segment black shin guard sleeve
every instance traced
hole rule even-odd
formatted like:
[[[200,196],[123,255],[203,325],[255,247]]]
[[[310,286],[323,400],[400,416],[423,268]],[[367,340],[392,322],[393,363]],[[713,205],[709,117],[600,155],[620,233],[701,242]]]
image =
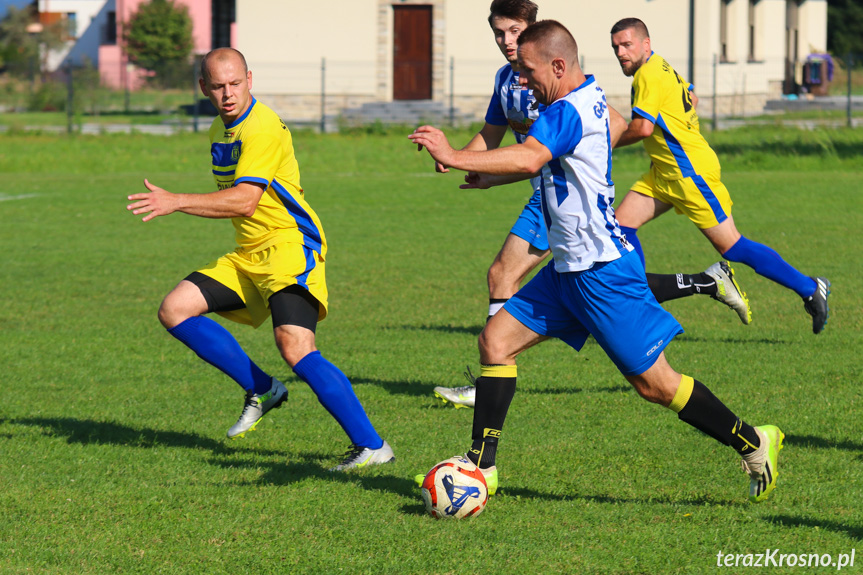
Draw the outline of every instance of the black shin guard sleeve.
[[[516,378],[481,377],[476,380],[476,398],[474,410],[472,433],[472,448],[468,455],[479,467],[486,468],[494,465],[497,443],[501,431],[516,388]]]
[[[688,401],[678,414],[679,419],[707,434],[723,444],[732,446],[739,452],[743,452],[752,447],[757,448],[760,442],[753,427],[742,421],[711,392],[703,383],[695,380],[692,393]]]

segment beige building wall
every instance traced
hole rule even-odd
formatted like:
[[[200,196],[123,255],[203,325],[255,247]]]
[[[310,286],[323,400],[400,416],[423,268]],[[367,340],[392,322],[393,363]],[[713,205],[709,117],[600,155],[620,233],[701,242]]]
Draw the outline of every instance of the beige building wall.
[[[369,102],[393,100],[393,5],[417,4],[433,6],[432,99],[448,106],[451,100],[460,111],[481,119],[489,100],[495,71],[504,63],[487,22],[488,0],[330,0],[315,2],[292,0],[237,0],[237,46],[246,56],[254,75],[254,93],[279,111],[285,118],[308,119],[319,117],[323,108],[328,115]],[[610,45],[609,28],[622,17],[633,16],[645,20],[651,32],[652,46],[686,79],[693,82],[702,102],[710,104],[715,89],[720,114],[758,112],[768,97],[776,97],[780,92],[785,69],[785,16],[787,0],[758,0],[754,4],[755,58],[749,59],[750,0],[696,0],[695,27],[695,75],[689,79],[689,0],[618,0],[602,3],[588,3],[581,0],[538,0],[540,19],[558,19],[572,31],[578,42],[585,72],[595,74],[614,106],[628,114],[631,79],[623,77]],[[814,49],[824,50],[826,43],[826,0],[803,0],[799,7],[799,61]],[[727,4],[729,61],[713,65],[720,51],[719,17],[723,2]],[[324,75],[326,98],[321,97]]]
[[[803,60],[809,53],[824,53],[827,49],[827,0],[808,0],[800,5],[800,25],[801,41],[799,47],[798,59]]]

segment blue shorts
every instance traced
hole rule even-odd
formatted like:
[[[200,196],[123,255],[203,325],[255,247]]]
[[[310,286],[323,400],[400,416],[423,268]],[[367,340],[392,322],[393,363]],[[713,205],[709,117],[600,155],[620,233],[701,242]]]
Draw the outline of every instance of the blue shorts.
[[[532,246],[538,250],[545,251],[549,249],[546,226],[543,219],[541,207],[541,198],[539,190],[535,190],[533,194],[515,223],[510,232],[526,241]]]
[[[588,335],[592,335],[623,375],[639,375],[648,370],[671,340],[684,331],[674,317],[659,305],[648,287],[641,262],[636,252],[630,251],[615,261],[595,264],[593,268],[582,272],[560,273],[554,270],[554,261],[550,262],[514,296],[507,301],[504,308],[521,323],[538,334],[561,339],[576,350],[582,349]]]

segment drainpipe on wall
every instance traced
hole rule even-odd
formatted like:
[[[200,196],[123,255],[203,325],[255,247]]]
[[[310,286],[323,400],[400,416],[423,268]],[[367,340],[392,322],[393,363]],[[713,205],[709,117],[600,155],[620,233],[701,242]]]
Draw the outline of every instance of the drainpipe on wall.
[[[691,84],[695,85],[695,4],[695,0],[689,0],[689,20],[688,59],[689,63],[688,70],[688,75],[687,79]]]

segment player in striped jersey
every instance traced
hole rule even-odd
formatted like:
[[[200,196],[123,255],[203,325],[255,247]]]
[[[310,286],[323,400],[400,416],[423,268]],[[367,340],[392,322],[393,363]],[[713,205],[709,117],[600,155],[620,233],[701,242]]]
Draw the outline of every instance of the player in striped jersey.
[[[496,150],[509,128],[518,143],[523,143],[532,124],[539,116],[544,106],[536,101],[531,90],[520,85],[516,51],[518,37],[525,29],[536,21],[538,6],[530,0],[495,0],[491,3],[488,21],[499,49],[508,62],[496,72],[493,92],[487,111],[483,128],[463,149],[473,151]],[[489,296],[488,318],[494,315],[519,288],[522,280],[550,254],[545,226],[541,216],[539,178],[530,179],[533,193],[506,238],[488,271],[487,277]],[[750,315],[748,303],[743,292],[735,282],[732,269],[723,262],[713,264],[706,272],[694,274],[648,274],[648,282],[659,302],[697,294],[708,295],[736,310],[745,324],[749,322]],[[473,407],[475,395],[472,375],[469,368],[465,375],[471,385],[451,388],[441,386],[434,389],[435,396],[458,407]],[[436,171],[447,172],[447,167],[436,162]],[[494,185],[507,181],[498,177]]]
[[[340,470],[393,461],[393,451],[372,426],[347,377],[316,350],[315,337],[316,324],[327,316],[328,296],[325,279],[326,239],[318,217],[306,201],[289,129],[272,110],[251,96],[252,76],[240,51],[222,47],[207,54],[201,64],[200,87],[219,112],[210,129],[212,170],[219,191],[203,194],[174,194],[145,181],[148,192],[130,195],[128,209],[146,221],[177,212],[208,218],[231,218],[238,248],[186,277],[164,298],[158,316],[167,331],[206,361],[236,381],[246,392],[244,407],[238,422],[227,431],[233,440],[254,429],[264,415],[287,400],[288,391],[279,379],[264,372],[250,359],[231,333],[204,315],[213,311],[231,320],[258,327],[271,315],[276,345],[296,375],[313,389],[322,405],[337,420],[352,442],[342,461],[331,470]]]
[[[466,456],[483,471],[491,494],[498,488],[496,452],[507,412],[515,392],[517,375],[516,356],[552,336],[579,350],[591,334],[642,398],[672,409],[680,419],[735,450],[742,456],[750,478],[749,500],[764,500],[776,485],[778,457],[784,435],[776,426],[753,427],[741,420],[702,383],[675,371],[667,362],[664,351],[674,337],[683,331],[677,321],[659,305],[648,288],[641,262],[618,225],[613,211],[614,187],[611,177],[612,122],[623,120],[610,116],[604,93],[592,76],[585,76],[579,66],[577,45],[568,31],[560,23],[546,19],[531,26],[518,39],[518,59],[522,74],[521,80],[547,108],[532,126],[524,143],[484,152],[452,150],[442,132],[430,126],[419,127],[409,138],[421,148],[425,147],[437,162],[469,172],[467,188],[488,175],[526,177],[540,172],[541,206],[553,259],[491,318],[479,338],[482,372],[478,379],[471,447]]]
[[[643,141],[651,160],[651,167],[631,189],[617,211],[617,217],[629,240],[644,258],[636,233],[639,227],[671,209],[687,215],[725,259],[746,264],[761,275],[797,293],[803,300],[804,308],[812,317],[813,334],[823,331],[829,315],[828,302],[830,283],[826,278],[806,276],[790,265],[770,247],[748,239],[737,230],[731,212],[732,203],[728,191],[720,180],[720,167],[718,158],[700,132],[698,116],[690,97],[691,85],[684,81],[662,57],[652,51],[648,28],[638,18],[627,18],[616,23],[611,30],[612,47],[625,75],[632,77],[632,120],[617,145],[624,146]]]

